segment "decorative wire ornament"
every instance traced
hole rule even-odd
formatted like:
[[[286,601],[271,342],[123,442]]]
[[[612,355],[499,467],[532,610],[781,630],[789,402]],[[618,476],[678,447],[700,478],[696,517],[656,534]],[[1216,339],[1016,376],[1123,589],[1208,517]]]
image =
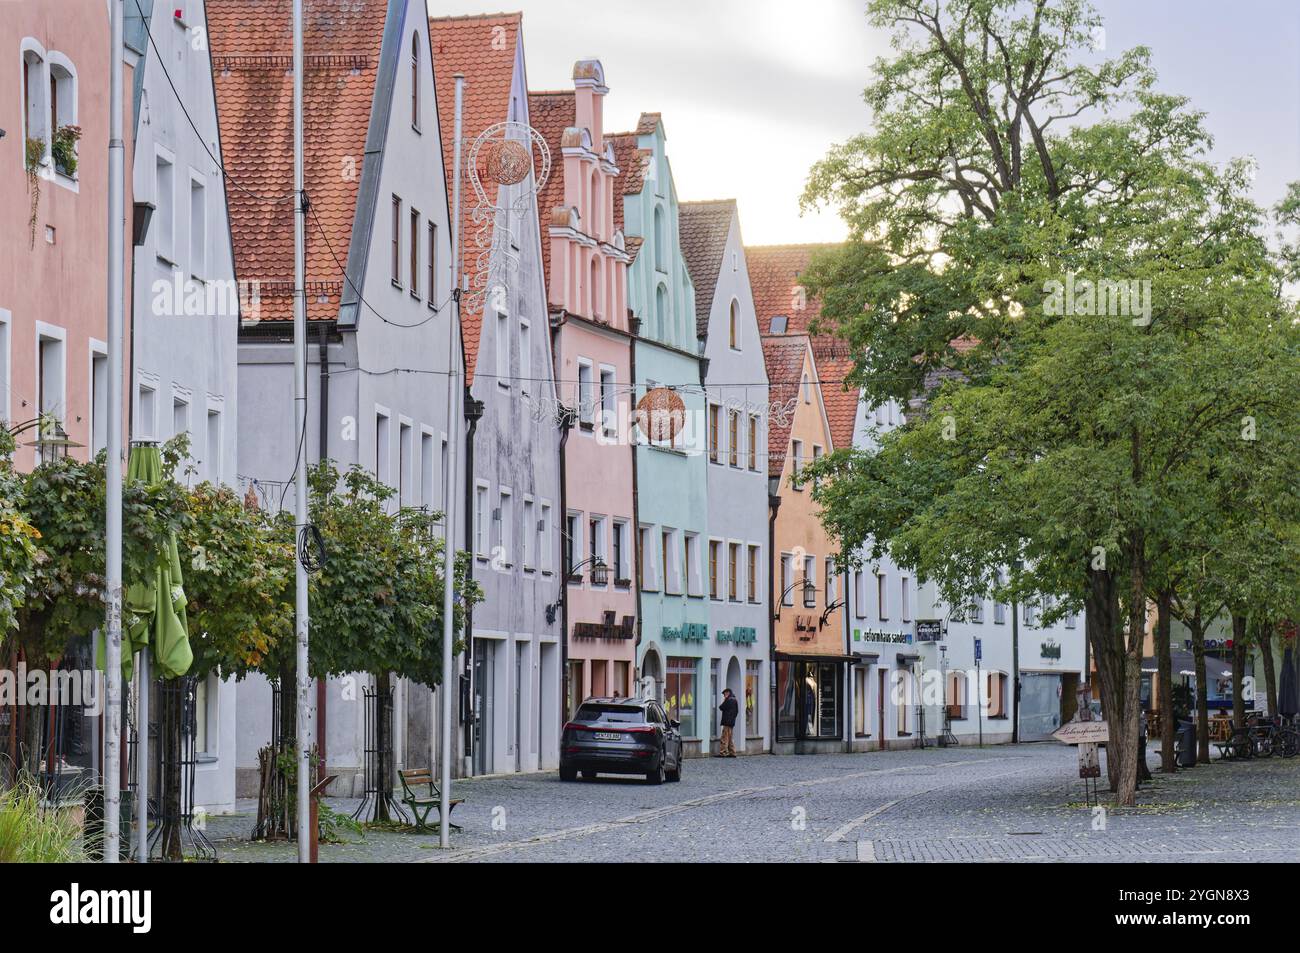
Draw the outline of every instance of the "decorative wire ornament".
[[[465,299],[468,307],[477,308],[491,285],[502,293],[508,280],[517,270],[519,262],[514,240],[515,220],[533,214],[536,196],[544,187],[551,174],[551,154],[544,137],[530,125],[517,122],[501,122],[488,127],[471,141],[466,171],[476,196],[470,213],[475,253],[473,268],[467,268]]]

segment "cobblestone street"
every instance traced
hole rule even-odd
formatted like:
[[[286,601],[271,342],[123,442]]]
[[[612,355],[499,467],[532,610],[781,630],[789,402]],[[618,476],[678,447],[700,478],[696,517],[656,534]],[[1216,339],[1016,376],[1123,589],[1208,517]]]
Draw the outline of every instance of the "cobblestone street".
[[[457,781],[455,795],[467,798],[454,814],[464,830],[453,833],[451,853],[440,852],[435,835],[373,830],[321,848],[322,861],[456,862],[743,861],[860,862],[933,861],[1300,861],[1300,759],[1214,764],[1156,778],[1141,790],[1138,807],[1096,814],[1087,807],[1073,749],[1039,743],[1014,747],[915,750],[869,754],[688,760],[682,782],[653,788],[635,779],[602,778],[594,782],[561,783],[554,773]],[[255,805],[241,801],[245,814],[208,819],[208,835],[217,843],[222,861],[290,861],[295,855],[292,845],[248,843]],[[352,811],[356,801],[333,800],[334,809]]]

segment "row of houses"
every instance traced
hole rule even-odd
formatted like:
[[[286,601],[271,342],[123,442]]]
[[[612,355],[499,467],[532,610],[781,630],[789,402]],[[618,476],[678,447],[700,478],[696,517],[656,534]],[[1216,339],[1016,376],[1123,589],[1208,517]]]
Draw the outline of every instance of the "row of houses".
[[[885,559],[844,571],[809,490],[792,479],[806,463],[904,424],[905,406],[870,406],[845,382],[853,362],[841,342],[810,332],[818,307],[798,283],[815,246],[745,246],[735,200],[687,201],[676,195],[664,116],[644,111],[630,131],[606,130],[607,77],[599,59],[578,60],[566,89],[531,90],[520,14],[429,18],[423,0],[306,0],[305,81],[309,423],[302,453],[372,469],[404,505],[441,509],[445,491],[485,599],[473,608],[456,685],[455,767],[460,775],[553,769],[563,721],[585,697],[655,695],[680,724],[690,755],[715,752],[722,690],[743,701],[737,735],[744,753],[882,749],[926,742],[1011,740],[1015,673],[1020,671],[1019,736],[1041,737],[1070,714],[1084,659],[1082,620],[1042,626],[1035,606],[944,607],[932,587]],[[294,469],[291,43],[290,0],[127,0],[130,192],[130,438],[145,441],[189,432],[196,473],[280,506]],[[86,454],[103,447],[108,16],[75,0],[20,0],[0,6],[0,39],[22,62],[23,92],[0,97],[1,208],[14,221],[0,265],[0,408],[8,421],[53,414]],[[256,788],[256,753],[272,734],[272,688],[258,676],[237,684],[214,677],[199,689],[197,801],[218,812]],[[318,686],[314,730],[339,794],[362,790],[366,718],[357,676]],[[396,763],[408,767],[438,762],[438,708],[430,688],[399,683],[394,701]],[[32,202],[22,149],[38,141],[39,206]],[[71,172],[54,143],[72,124],[81,131]],[[899,683],[925,684],[928,671],[938,695],[899,693]],[[463,121],[458,151],[453,123],[459,78]],[[452,198],[460,162],[460,221]],[[18,466],[39,463],[25,447]]]

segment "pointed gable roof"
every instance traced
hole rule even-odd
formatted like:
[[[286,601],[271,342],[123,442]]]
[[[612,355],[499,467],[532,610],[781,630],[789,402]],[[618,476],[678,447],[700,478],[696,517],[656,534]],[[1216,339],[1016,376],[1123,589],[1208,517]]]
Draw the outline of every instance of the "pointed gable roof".
[[[294,255],[293,152],[292,0],[207,0],[206,6],[223,163],[232,181],[226,188],[237,278],[260,283],[260,320],[292,320]],[[304,135],[310,146],[304,158],[304,182],[311,206],[306,227],[307,313],[309,320],[334,320],[339,316],[344,280],[339,263],[348,261],[389,5],[388,0],[307,0],[304,11]]]
[[[448,194],[452,194],[454,170],[455,73],[465,75],[462,121],[462,139],[469,142],[489,127],[508,120],[522,16],[519,12],[498,14],[432,18],[429,22],[438,110]],[[482,299],[467,299],[460,313],[466,360],[466,386],[472,385],[479,349],[483,316]],[[462,170],[462,269],[467,274],[476,269],[480,252],[472,239],[478,227],[473,221],[475,198],[467,173]],[[462,151],[462,165],[468,160],[468,150]],[[468,307],[470,300],[478,300],[479,307]]]
[[[830,332],[809,336],[810,325],[820,317],[821,307],[820,299],[802,294],[799,278],[816,252],[838,246],[831,244],[746,246],[745,253],[760,331],[765,334],[773,334],[773,318],[786,317],[785,334],[809,338],[818,367],[823,400],[834,446],[841,448],[851,446],[859,396],[858,388],[844,384],[854,368],[854,364],[847,343]]]
[[[565,131],[576,124],[576,100],[574,90],[562,91],[529,92],[528,97],[530,123],[546,142],[551,156],[551,175],[537,199],[540,227],[544,274],[549,285],[551,278],[549,229],[553,223],[557,208],[564,206],[565,180],[562,150]]]
[[[768,464],[769,476],[779,476],[783,470],[795,418],[799,405],[799,391],[806,359],[809,355],[809,338],[804,334],[791,335],[762,337],[763,354],[769,381],[769,398],[771,409],[768,415]]]
[[[653,155],[653,150],[641,148],[637,144],[638,133],[624,132],[607,136],[607,141],[613,146],[616,164],[620,172],[618,193],[619,197],[639,195],[644,189],[646,173]],[[617,199],[614,204],[614,222],[616,230],[625,231],[625,210],[623,201]],[[644,237],[635,245],[638,250]]]
[[[695,288],[697,335],[702,338],[707,336],[709,320],[732,222],[738,213],[735,199],[718,200],[686,202],[679,203],[679,243]]]

